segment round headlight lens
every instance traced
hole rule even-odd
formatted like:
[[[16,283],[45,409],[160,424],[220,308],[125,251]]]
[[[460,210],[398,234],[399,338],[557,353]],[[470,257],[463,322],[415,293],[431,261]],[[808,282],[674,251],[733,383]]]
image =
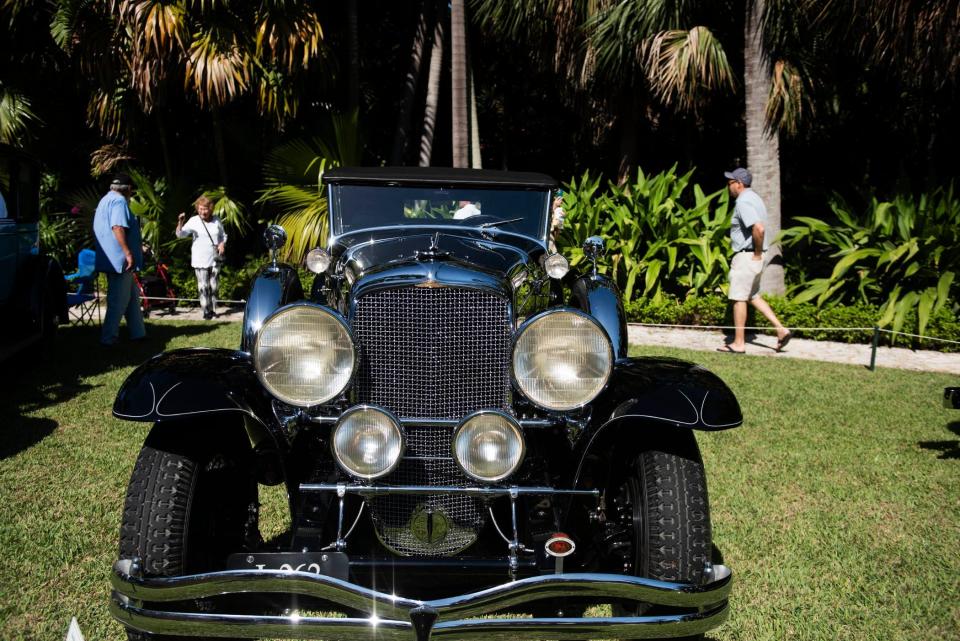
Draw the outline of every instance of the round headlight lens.
[[[375,407],[361,406],[350,409],[343,414],[334,429],[332,441],[332,447],[335,460],[350,474],[356,477],[369,480],[381,477],[391,472],[399,461],[404,447],[403,435],[398,421],[386,411]]]
[[[258,334],[253,354],[258,377],[272,395],[292,405],[305,407],[324,403],[338,396],[349,385],[356,363],[354,345],[346,324],[331,311],[315,305],[303,304],[285,308],[267,320]]]
[[[307,268],[312,272],[316,274],[320,274],[326,271],[330,265],[331,261],[331,256],[326,250],[319,248],[315,248],[308,253],[305,260]]]
[[[515,420],[503,413],[492,411],[485,411],[468,416],[456,429],[453,440],[453,453],[455,459],[467,475],[477,480],[485,482],[494,482],[505,478],[514,473],[522,461],[525,449],[521,430]]]
[[[601,327],[592,319],[582,313],[567,310],[546,313],[533,319],[523,328],[514,346],[513,366],[516,383],[525,396],[539,406],[549,410],[566,411],[580,407],[594,399],[606,385],[613,367],[613,352],[611,344]]]
[[[557,253],[549,256],[544,259],[544,268],[550,278],[555,279],[563,278],[569,272],[569,261],[562,255]]]

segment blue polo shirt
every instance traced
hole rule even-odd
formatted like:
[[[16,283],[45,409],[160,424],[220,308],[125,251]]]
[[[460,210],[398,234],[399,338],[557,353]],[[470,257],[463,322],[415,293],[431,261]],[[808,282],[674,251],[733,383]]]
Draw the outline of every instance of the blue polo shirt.
[[[126,227],[126,243],[133,256],[135,270],[142,269],[141,231],[139,221],[131,212],[124,196],[117,192],[111,190],[100,201],[95,212],[93,228],[95,238],[96,264],[97,271],[109,273],[122,273],[125,263],[123,251],[112,230],[114,226]]]

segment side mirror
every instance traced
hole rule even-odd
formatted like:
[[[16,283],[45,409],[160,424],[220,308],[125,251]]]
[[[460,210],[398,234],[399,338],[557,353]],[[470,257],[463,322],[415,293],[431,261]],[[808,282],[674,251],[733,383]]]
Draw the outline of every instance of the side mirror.
[[[600,257],[604,256],[606,252],[604,239],[599,236],[591,236],[586,239],[582,245],[582,249],[586,258],[592,262],[593,268],[593,276],[597,276],[597,262]]]
[[[271,224],[264,232],[263,238],[265,244],[270,251],[272,264],[274,268],[277,266],[277,253],[285,244],[287,240],[287,234],[281,225]]]

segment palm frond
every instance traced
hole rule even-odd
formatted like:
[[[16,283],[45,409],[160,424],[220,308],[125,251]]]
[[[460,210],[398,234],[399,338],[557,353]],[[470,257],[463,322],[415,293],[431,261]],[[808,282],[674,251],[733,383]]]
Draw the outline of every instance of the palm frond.
[[[736,86],[736,78],[721,43],[707,27],[697,26],[689,30],[667,30],[654,35],[645,46],[647,53],[647,78],[659,99],[668,105],[674,105],[682,110],[694,110],[710,93],[725,89],[733,92]]]
[[[31,125],[38,124],[42,122],[32,109],[30,100],[21,93],[11,88],[5,87],[0,83],[0,142],[15,146],[21,146],[29,136]]]
[[[812,117],[814,113],[814,104],[811,96],[809,84],[802,76],[796,67],[784,60],[778,60],[774,65],[771,88],[766,108],[766,118],[768,128],[777,129],[789,135],[795,135],[803,119]]]
[[[227,192],[226,187],[222,186],[217,186],[215,188],[204,190],[202,195],[207,197],[214,201],[213,214],[219,218],[226,226],[231,227],[241,233],[247,231],[251,228],[250,224],[246,217],[245,209],[241,202],[230,197]]]
[[[108,144],[102,146],[91,153],[91,175],[97,178],[114,169],[119,163],[128,162],[134,158],[124,146],[112,144]]]
[[[307,68],[310,62],[320,54],[323,41],[323,30],[318,15],[304,3],[265,3],[256,20],[255,31],[255,47],[256,55],[285,69],[286,73],[292,73],[296,67]]]
[[[87,121],[98,129],[105,138],[116,140],[120,139],[124,130],[125,118],[125,104],[127,100],[127,91],[121,87],[117,87],[110,93],[101,89],[96,90],[91,93],[87,106]]]
[[[197,33],[189,48],[185,82],[187,88],[194,90],[201,105],[211,104],[220,105],[226,104],[247,90],[250,81],[249,58],[240,46],[236,34],[222,28],[216,27]]]

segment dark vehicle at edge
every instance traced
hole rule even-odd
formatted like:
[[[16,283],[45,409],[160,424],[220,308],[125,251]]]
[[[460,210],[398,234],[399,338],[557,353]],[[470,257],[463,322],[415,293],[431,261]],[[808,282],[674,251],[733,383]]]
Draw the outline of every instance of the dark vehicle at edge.
[[[40,176],[39,163],[33,157],[9,146],[0,144],[0,360],[42,339],[51,337],[59,324],[67,320],[66,293],[62,270],[58,262],[41,251],[39,241],[40,195]]]
[[[286,234],[274,225],[264,236],[275,254],[251,285],[239,349],[181,349],[158,355],[134,370],[116,396],[115,417],[154,423],[133,470],[123,513],[119,557],[112,574],[111,612],[133,639],[196,637],[356,639],[566,639],[684,637],[702,634],[726,619],[732,576],[712,542],[705,475],[694,432],[730,429],[743,422],[737,399],[721,380],[700,366],[675,359],[628,357],[625,317],[616,284],[595,269],[604,241],[594,236],[583,249],[594,264],[580,275],[547,247],[554,180],[541,174],[429,168],[341,169],[325,173],[332,230],[327,248],[311,250],[306,263],[317,276],[305,291],[294,268],[275,259]],[[284,484],[289,498],[291,532],[265,543],[258,529],[258,485]],[[594,604],[612,604],[613,617],[583,616]]]

